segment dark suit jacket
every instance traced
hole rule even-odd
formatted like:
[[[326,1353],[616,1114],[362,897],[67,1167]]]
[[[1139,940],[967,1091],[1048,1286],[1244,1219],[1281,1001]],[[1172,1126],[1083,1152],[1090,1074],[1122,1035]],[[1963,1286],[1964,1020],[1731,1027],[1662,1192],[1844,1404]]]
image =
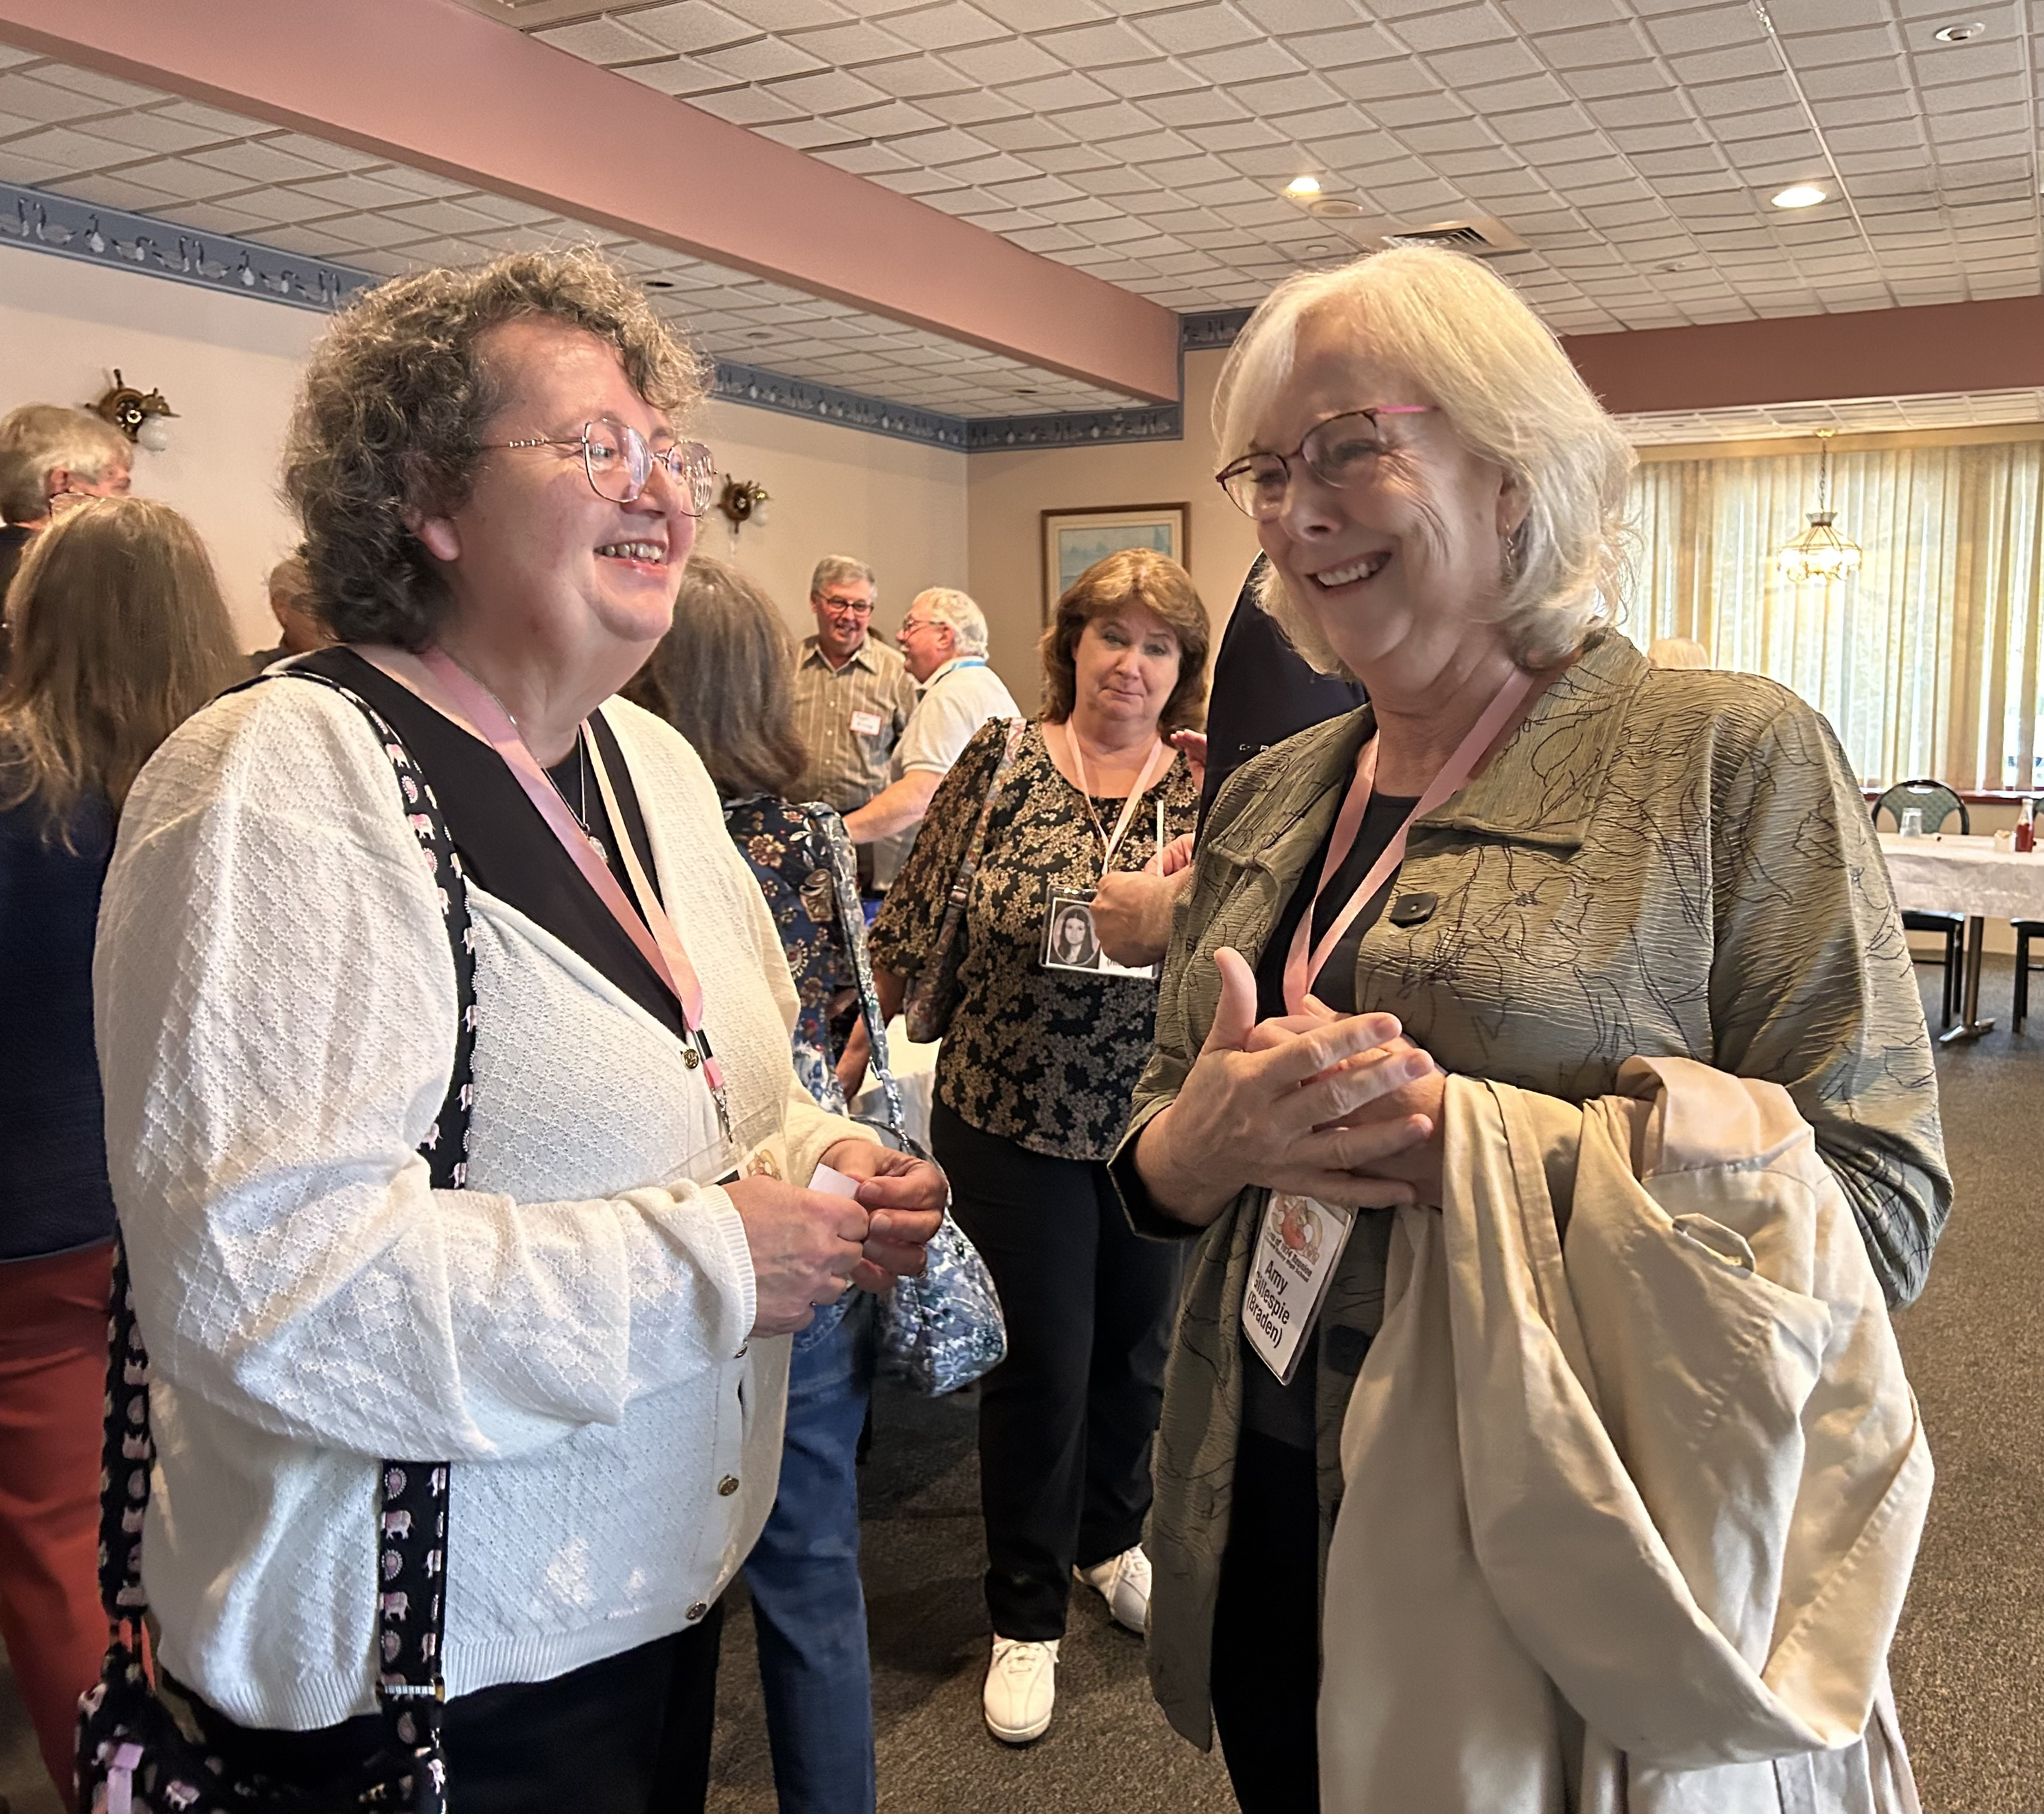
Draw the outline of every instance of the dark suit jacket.
[[[1208,751],[1201,811],[1201,824],[1222,784],[1234,771],[1262,751],[1329,718],[1345,714],[1365,702],[1366,695],[1360,685],[1316,673],[1293,649],[1278,625],[1256,603],[1255,590],[1268,563],[1260,555],[1243,585],[1215,661],[1207,728]]]

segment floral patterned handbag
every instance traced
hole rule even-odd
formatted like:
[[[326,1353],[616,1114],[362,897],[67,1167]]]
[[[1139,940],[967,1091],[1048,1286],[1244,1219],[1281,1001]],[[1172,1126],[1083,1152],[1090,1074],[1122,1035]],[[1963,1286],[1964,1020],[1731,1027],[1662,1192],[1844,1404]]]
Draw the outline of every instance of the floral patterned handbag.
[[[386,1721],[385,1743],[352,1780],[310,1793],[261,1778],[238,1780],[159,1694],[145,1620],[148,1608],[141,1578],[142,1532],[155,1451],[150,1427],[148,1355],[136,1325],[125,1247],[116,1239],[103,1456],[99,1574],[111,1635],[99,1681],[81,1699],[77,1750],[78,1805],[88,1814],[334,1814],[367,1808],[392,1814],[446,1814],[446,1770],[440,1733],[444,1689],[440,1675],[448,1471],[444,1462],[380,1463],[378,1516],[378,1700]],[[366,715],[389,757],[422,855],[436,878],[455,963],[459,1006],[451,1084],[421,1150],[436,1190],[466,1186],[476,1020],[473,939],[459,859],[434,797],[395,731],[358,694],[318,674],[297,674],[341,693]],[[282,678],[284,669],[244,684]]]
[[[991,1275],[978,1251],[946,1209],[940,1229],[928,1245],[926,1270],[920,1278],[897,1279],[892,1293],[879,1299],[877,1368],[926,1395],[941,1396],[976,1381],[1006,1357],[1005,1319]],[[874,1128],[896,1147],[929,1158],[908,1132],[901,1091],[889,1065],[887,1033],[867,955],[852,847],[838,816],[824,808],[804,809],[822,831],[831,854],[834,893],[871,1046],[871,1064],[882,1090],[886,1116]],[[1021,721],[1011,726],[1007,755],[997,771],[975,834],[975,850],[994,791],[1019,743]]]

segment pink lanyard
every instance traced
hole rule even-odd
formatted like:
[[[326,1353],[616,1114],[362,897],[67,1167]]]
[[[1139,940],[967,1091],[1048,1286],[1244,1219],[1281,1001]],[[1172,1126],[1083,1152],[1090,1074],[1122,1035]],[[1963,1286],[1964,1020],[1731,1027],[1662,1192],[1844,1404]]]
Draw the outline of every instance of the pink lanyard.
[[[723,1074],[703,1032],[705,997],[700,981],[671,920],[641,873],[625,826],[613,804],[613,832],[641,894],[643,914],[633,904],[523,739],[513,720],[493,695],[443,651],[429,648],[417,656],[444,696],[432,698],[432,687],[421,688],[430,702],[494,748],[590,885],[678,1004],[690,1043],[697,1049],[721,1121],[729,1131]],[[589,738],[601,794],[608,804],[613,797],[601,759],[585,722],[577,735]]]
[[[1443,803],[1462,786],[1533,684],[1533,675],[1516,669],[1354,890],[1325,935],[1308,952],[1318,901],[1354,845],[1371,797],[1377,751],[1374,735],[1359,754],[1354,777],[1340,810],[1314,896],[1296,928],[1284,969],[1283,992],[1288,1013],[1301,1014],[1310,990],[1345,932],[1401,863],[1412,824]]]
[[[1109,836],[1093,804],[1082,751],[1067,720],[1064,726],[1067,748],[1077,773],[1078,789],[1104,847],[1101,874],[1103,882],[1111,866],[1113,854],[1127,832],[1144,790],[1151,785],[1152,773],[1160,753],[1168,759],[1171,752],[1160,738],[1155,742],[1135,783],[1126,799],[1112,836]],[[1162,806],[1159,801],[1160,828]]]

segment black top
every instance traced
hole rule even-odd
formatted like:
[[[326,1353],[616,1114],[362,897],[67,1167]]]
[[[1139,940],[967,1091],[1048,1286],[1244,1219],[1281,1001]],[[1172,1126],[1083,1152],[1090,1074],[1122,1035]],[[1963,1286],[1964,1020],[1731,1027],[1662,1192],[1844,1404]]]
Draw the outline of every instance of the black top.
[[[302,657],[294,665],[345,685],[376,709],[400,735],[435,794],[470,883],[509,904],[552,934],[673,1032],[685,1034],[678,1004],[586,879],[501,756],[351,649],[333,647]],[[594,774],[578,747],[549,772],[567,804],[602,844],[626,897],[637,901]],[[650,881],[655,873],[648,833],[621,750],[599,713],[588,721],[598,744],[640,861]]]
[[[1243,1428],[1308,1451],[1316,1447],[1318,1330],[1309,1332],[1289,1385],[1282,1385],[1243,1338]],[[1418,803],[1416,798],[1372,794],[1353,847],[1315,905],[1313,940],[1320,939]],[[1310,860],[1262,953],[1257,970],[1259,1019],[1285,1016],[1282,983],[1285,963],[1296,928],[1313,897],[1333,835],[1332,827]],[[1362,939],[1381,917],[1397,878],[1394,870],[1350,924],[1312,986],[1312,993],[1339,1013],[1355,1012],[1357,952]]]
[[[1316,673],[1294,650],[1278,626],[1256,603],[1255,591],[1268,563],[1260,555],[1245,580],[1216,656],[1207,727],[1207,762],[1201,803],[1201,824],[1223,783],[1234,771],[1263,750],[1326,720],[1347,713],[1366,701],[1360,685]]]
[[[46,817],[38,800],[0,813],[0,1262],[57,1254],[112,1238],[115,1214],[106,1165],[102,1100],[94,1035],[91,966],[101,893],[112,849],[115,819],[103,795],[81,799],[67,826],[71,846],[45,836]]]
[[[17,525],[0,525],[0,604],[4,604],[5,594],[36,531]],[[0,678],[7,672],[9,641],[4,611],[0,611]]]

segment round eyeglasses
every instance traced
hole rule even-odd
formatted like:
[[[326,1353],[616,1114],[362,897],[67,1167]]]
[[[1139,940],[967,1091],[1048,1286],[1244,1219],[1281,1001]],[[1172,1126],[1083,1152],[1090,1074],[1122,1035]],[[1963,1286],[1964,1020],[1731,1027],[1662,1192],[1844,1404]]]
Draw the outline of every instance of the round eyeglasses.
[[[486,451],[546,447],[579,450],[589,484],[598,497],[619,504],[632,502],[643,494],[656,466],[666,468],[686,514],[699,518],[707,514],[715,500],[717,474],[714,457],[702,443],[690,441],[651,445],[635,428],[605,419],[587,421],[577,438],[534,437],[480,445]]]
[[[1268,452],[1251,453],[1231,463],[1216,475],[1216,482],[1237,507],[1256,521],[1270,521],[1281,513],[1289,490],[1293,459],[1299,459],[1323,483],[1338,490],[1366,484],[1374,472],[1377,457],[1385,450],[1377,424],[1378,417],[1432,413],[1435,405],[1386,405],[1339,413],[1316,425],[1291,455]]]

